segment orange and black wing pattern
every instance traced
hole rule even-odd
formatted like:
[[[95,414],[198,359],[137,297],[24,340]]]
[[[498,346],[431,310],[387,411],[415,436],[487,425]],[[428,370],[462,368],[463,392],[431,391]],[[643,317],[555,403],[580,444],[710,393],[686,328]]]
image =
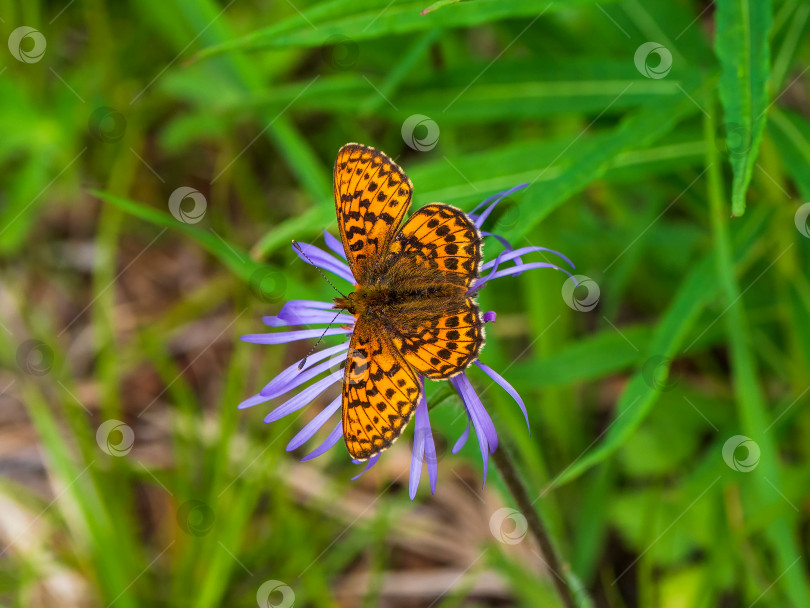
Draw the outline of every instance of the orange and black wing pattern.
[[[446,379],[461,373],[476,360],[485,342],[484,324],[482,316],[474,298],[467,296],[446,303],[440,314],[420,317],[400,317],[391,321],[396,326],[394,342],[406,362],[422,375],[434,380]]]
[[[409,179],[398,165],[383,153],[373,148],[350,142],[340,149],[334,167],[334,193],[338,225],[345,252],[354,276],[359,285],[367,284],[379,268],[390,247],[400,225],[410,206],[413,188]]]
[[[391,319],[394,330],[394,343],[407,362],[420,373],[432,379],[445,379],[460,373],[477,358],[485,340],[482,316],[473,296],[465,292],[478,277],[481,259],[481,238],[478,230],[465,213],[449,205],[434,203],[422,207],[410,217],[392,246],[389,266],[396,275],[425,275],[428,285],[450,283],[460,286],[453,294],[422,303],[414,301],[401,308],[402,313]]]
[[[454,279],[459,279],[467,288],[478,277],[481,258],[481,237],[477,228],[464,212],[452,206],[440,203],[431,203],[417,210],[407,221],[391,246],[389,266],[393,266],[400,260],[438,270]]]
[[[410,420],[421,394],[421,381],[408,363],[404,361],[384,332],[382,327],[362,317],[357,322],[353,331],[344,375],[342,398],[343,435],[349,452],[353,459],[361,461],[389,447],[399,436]]]

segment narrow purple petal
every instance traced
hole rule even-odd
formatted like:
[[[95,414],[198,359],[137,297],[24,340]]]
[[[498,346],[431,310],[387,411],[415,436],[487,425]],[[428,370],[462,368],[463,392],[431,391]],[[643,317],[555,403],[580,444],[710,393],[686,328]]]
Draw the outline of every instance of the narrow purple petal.
[[[288,300],[282,307],[278,315],[284,318],[285,313],[292,313],[305,312],[311,309],[322,310],[329,310],[333,309],[333,303],[331,302],[316,300]]]
[[[300,330],[263,334],[252,334],[241,336],[242,341],[259,344],[282,344],[312,338],[318,338],[322,335],[327,336],[344,334],[351,334],[354,329],[333,328],[328,330],[324,333],[323,329]]]
[[[491,418],[465,373],[461,373],[455,377],[459,379],[465,394],[462,396],[471,418],[476,434],[483,433],[485,436],[486,442],[489,447],[489,452],[492,453],[496,450],[499,442],[497,432]]]
[[[492,322],[496,322],[497,318],[497,313],[494,311],[488,311],[484,314],[483,318],[485,323]]]
[[[494,208],[502,199],[511,194],[529,186],[529,183],[524,183],[510,189],[491,196],[475,207],[472,211],[467,214],[471,216],[476,214],[477,210],[483,207],[493,201],[496,201],[490,208],[480,214],[479,221],[476,221],[476,226],[479,227]]]
[[[480,289],[486,282],[490,278],[499,270],[499,267],[505,256],[510,253],[509,249],[500,253],[495,259],[491,261],[492,263],[491,267],[492,269],[488,275],[477,282],[473,287]],[[521,264],[522,260],[518,257],[519,261],[514,264],[516,265]],[[473,288],[471,287],[470,292]]]
[[[454,445],[451,451],[454,454],[458,453],[464,446],[469,438],[470,430],[470,419],[468,414],[468,421],[465,430]]]
[[[268,423],[273,422],[307,405],[330,386],[341,379],[344,373],[342,369],[329,375],[308,387],[271,412],[264,418],[264,422]]]
[[[414,442],[412,452],[409,481],[409,494],[411,501],[415,498],[421,476],[423,461],[426,461],[431,488],[431,493],[435,494],[437,471],[437,463],[435,445],[430,424],[427,403],[425,397],[423,384],[421,397],[415,412]]]
[[[465,373],[461,373],[451,378],[450,381],[460,395],[474,426],[478,440],[483,462],[484,476],[485,482],[488,466],[488,455],[497,449],[498,437],[493,423],[488,413],[481,402]]]
[[[483,231],[481,233],[482,237],[492,237],[499,241],[504,248],[504,252],[501,253],[494,261],[496,266],[500,263],[501,255],[504,253],[513,252],[514,248],[509,241],[499,235]],[[521,264],[524,262],[520,256],[515,259],[515,264]]]
[[[550,263],[540,262],[533,262],[518,265],[501,270],[486,278],[489,280],[506,276],[520,273],[526,270],[545,268],[549,268],[559,270],[573,279],[573,275],[565,269]]]
[[[481,231],[481,237],[492,237],[499,241],[505,248],[510,251],[514,250],[514,248],[508,240],[498,234],[485,231]]]
[[[573,268],[575,267],[571,260],[562,254],[554,250],[548,248],[536,246],[526,247],[503,252],[494,260],[492,260],[482,265],[481,269],[488,269],[500,263],[505,262],[529,253],[544,251],[556,255],[565,261]]]
[[[261,390],[260,394],[265,397],[272,398],[278,397],[296,388],[318,376],[322,373],[338,366],[345,361],[346,356],[345,352],[337,355],[318,365],[312,367],[288,379],[288,376],[281,380],[276,377]],[[340,346],[346,346],[348,351],[348,342]]]
[[[529,432],[531,432],[527,410],[523,401],[519,394],[509,382],[491,368],[477,360],[475,364],[508,393],[515,401],[518,404],[524,415]]]
[[[286,450],[291,451],[296,449],[312,438],[315,434],[341,406],[342,402],[342,394],[337,397],[298,432],[287,445]]]
[[[341,241],[329,233],[325,229],[323,232],[324,234],[325,242],[328,248],[340,257],[346,260],[346,254]]]
[[[484,207],[501,196],[501,192],[499,192],[490,196],[480,203],[474,208],[466,214],[470,217],[476,217],[479,215],[478,210]]]
[[[269,382],[262,390],[260,394],[267,393],[267,395],[273,394],[272,398],[268,395],[267,400],[276,397],[284,393],[274,393],[281,386],[285,386],[292,383],[301,376],[304,371],[311,368],[316,364],[325,359],[339,354],[343,357],[349,348],[349,341],[345,342],[323,350],[315,352],[308,356],[304,366],[301,370],[297,369],[300,362],[297,362],[285,369]]]
[[[369,458],[365,467],[359,474],[351,478],[351,481],[355,481],[359,478],[371,468],[374,466],[379,459],[381,453],[377,453]]]
[[[272,397],[265,397],[260,393],[241,402],[237,407],[237,409],[245,409],[253,406],[259,404],[269,401]]]
[[[485,284],[491,280],[507,276],[521,273],[526,270],[544,268],[549,268],[559,270],[573,279],[573,275],[563,268],[547,263],[527,263],[514,266],[491,273],[485,277],[479,279],[470,287],[469,292],[479,291]]]
[[[270,326],[302,325],[320,323],[328,323],[339,313],[334,307],[334,303],[311,300],[292,300],[285,303],[277,315],[263,317],[263,321]],[[353,324],[356,320],[349,315],[340,314],[335,322],[342,324]]]
[[[336,310],[328,311],[311,311],[306,313],[286,314],[283,319],[281,315],[273,316],[263,316],[262,320],[267,326],[274,327],[293,325],[303,325],[326,324],[335,323],[339,325],[353,325],[356,320],[354,316],[347,314],[343,314]]]
[[[317,448],[301,459],[302,462],[313,459],[323,454],[336,445],[342,436],[342,420],[339,420],[336,426],[329,435]]]
[[[348,266],[342,261],[337,259],[332,255],[313,245],[306,243],[297,243],[303,252],[299,251],[297,247],[293,246],[293,249],[300,258],[307,263],[311,263],[322,269],[333,273],[352,284],[356,283]]]

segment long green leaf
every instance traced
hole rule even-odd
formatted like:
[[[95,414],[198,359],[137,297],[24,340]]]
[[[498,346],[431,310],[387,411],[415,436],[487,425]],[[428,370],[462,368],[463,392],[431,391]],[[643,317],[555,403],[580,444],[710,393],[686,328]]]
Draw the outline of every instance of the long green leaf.
[[[569,144],[553,162],[561,169],[560,174],[540,188],[529,188],[522,205],[521,223],[505,235],[510,241],[517,242],[554,209],[589,184],[603,176],[620,155],[643,149],[655,140],[669,132],[682,118],[699,111],[693,99],[698,95],[699,87],[696,80],[684,81],[682,96],[674,96],[644,107],[626,119],[612,132],[602,133],[592,138],[583,137],[589,127],[571,136]],[[543,179],[552,167],[539,165],[530,183]]]
[[[445,10],[421,14],[425,6],[424,0],[408,0],[394,4],[387,0],[335,0],[315,7],[303,13],[306,21],[297,15],[283,22],[230,41],[212,46],[198,54],[197,59],[226,51],[247,50],[271,47],[279,48],[293,46],[317,46],[330,43],[330,39],[340,36],[356,41],[438,28],[468,27],[513,17],[535,17],[575,5],[594,5],[593,0],[570,0],[566,3],[538,2],[534,0],[486,1],[462,3]]]
[[[554,140],[513,142],[503,148],[491,148],[479,154],[472,154],[450,162],[445,158],[412,167],[403,166],[415,185],[415,207],[431,201],[441,201],[467,208],[473,206],[490,194],[536,178],[538,174],[538,165],[549,167],[536,182],[554,181],[563,171],[555,162],[570,142],[570,138],[559,138]],[[604,177],[618,181],[635,179],[690,166],[703,154],[705,145],[702,139],[695,139],[693,130],[683,130],[688,139],[673,138],[674,141],[659,146],[627,151],[616,156]],[[324,201],[300,215],[286,220],[264,235],[251,251],[253,259],[262,259],[270,252],[282,246],[287,246],[292,238],[303,239],[318,235],[324,226],[333,226],[335,221],[333,203]],[[529,207],[524,204],[521,208],[521,213]]]
[[[550,356],[533,361],[515,363],[509,370],[510,380],[537,388],[570,385],[575,383],[592,381],[637,365],[642,355],[631,344],[646,351],[652,334],[651,328],[642,326],[623,327],[621,335],[611,328],[578,341]]]
[[[302,111],[317,110],[357,116],[359,97],[368,99],[361,109],[384,115],[399,121],[413,114],[422,114],[432,117],[444,128],[452,124],[538,117],[581,112],[612,115],[646,104],[657,104],[668,98],[682,98],[681,82],[675,78],[640,80],[635,66],[624,61],[608,61],[590,62],[562,60],[547,64],[525,59],[510,61],[505,58],[498,61],[498,70],[487,70],[488,62],[471,62],[462,66],[450,67],[436,74],[420,75],[396,92],[396,111],[384,101],[392,96],[392,88],[387,79],[378,87],[385,97],[376,93],[361,74],[324,75],[309,86],[310,80],[275,85],[246,96],[237,92],[212,102],[214,110],[238,115],[262,105],[269,112],[278,112],[294,101],[297,109]],[[167,89],[178,95],[187,95],[187,89],[196,85],[196,81],[178,76],[168,82]],[[433,39],[435,31],[426,33]]]
[[[734,136],[736,141],[729,148],[729,158],[734,175],[731,195],[732,215],[739,216],[745,212],[747,190],[759,150],[765,126],[769,100],[768,82],[770,75],[770,34],[772,23],[771,0],[717,0],[715,51],[723,68],[719,83],[719,91],[725,114],[725,131],[728,137]]]

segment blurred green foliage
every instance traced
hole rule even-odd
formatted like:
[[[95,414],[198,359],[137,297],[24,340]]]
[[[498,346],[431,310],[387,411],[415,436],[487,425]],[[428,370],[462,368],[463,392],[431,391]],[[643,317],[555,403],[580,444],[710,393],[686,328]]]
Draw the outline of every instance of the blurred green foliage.
[[[78,595],[57,598],[68,606],[251,606],[263,581],[279,580],[293,588],[297,606],[404,605],[385,594],[389,573],[415,569],[395,555],[412,527],[443,536],[442,510],[465,470],[480,487],[480,461],[474,445],[442,458],[437,498],[422,488],[416,504],[409,503],[395,464],[352,484],[353,468],[341,450],[302,466],[283,447],[309,416],[262,426],[263,411],[237,412],[234,407],[302,353],[239,343],[282,298],[331,298],[330,288],[287,249],[291,238],[319,243],[323,228],[335,232],[330,170],[337,148],[352,140],[375,146],[396,158],[415,184],[415,205],[439,200],[469,209],[488,195],[526,181],[531,187],[509,198],[489,228],[520,246],[537,243],[564,252],[600,289],[597,308],[577,311],[559,296],[564,277],[547,270],[505,280],[480,296],[485,309],[499,311],[482,358],[515,385],[530,406],[531,436],[510,399],[473,375],[562,552],[598,607],[810,606],[808,576],[810,317],[810,115],[808,109],[810,3],[805,0],[558,2],[475,0],[440,2],[425,16],[430,0],[349,0],[236,3],[205,0],[43,2],[0,0],[0,28],[10,44],[0,52],[0,391],[5,411],[22,404],[52,490],[10,473],[0,478],[4,531],[0,570],[0,600],[11,606],[51,605],[60,575]],[[475,549],[454,583],[424,606],[490,605],[485,597],[467,601],[476,574],[491,569],[501,577],[510,606],[556,605],[551,584],[524,552],[491,539],[485,521],[508,498],[497,475],[489,475],[481,536],[456,540]],[[464,427],[457,399],[437,390],[431,416],[435,432],[451,446]],[[181,185],[199,190],[208,204],[199,222],[185,223],[170,212],[168,200]],[[95,434],[105,420],[125,420],[135,433],[133,452],[116,457]],[[368,581],[359,597],[335,594],[359,564]],[[256,285],[269,275],[275,288],[271,301]],[[428,119],[408,133],[401,127],[414,114]],[[408,453],[405,437],[382,460]],[[440,129],[436,146],[425,144],[432,122]],[[370,490],[357,508],[357,488]]]

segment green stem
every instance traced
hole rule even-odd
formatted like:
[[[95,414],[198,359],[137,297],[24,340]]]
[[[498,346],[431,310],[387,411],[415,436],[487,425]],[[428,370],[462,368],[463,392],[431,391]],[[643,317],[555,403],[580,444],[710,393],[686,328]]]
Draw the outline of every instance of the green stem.
[[[575,608],[582,603],[576,602],[574,586],[571,584],[570,567],[568,563],[562,561],[555,548],[551,538],[538,512],[534,507],[526,488],[504,446],[500,446],[491,456],[515,502],[527,521],[528,527],[538,544],[549,569],[552,575],[551,579],[563,605],[567,608]]]

